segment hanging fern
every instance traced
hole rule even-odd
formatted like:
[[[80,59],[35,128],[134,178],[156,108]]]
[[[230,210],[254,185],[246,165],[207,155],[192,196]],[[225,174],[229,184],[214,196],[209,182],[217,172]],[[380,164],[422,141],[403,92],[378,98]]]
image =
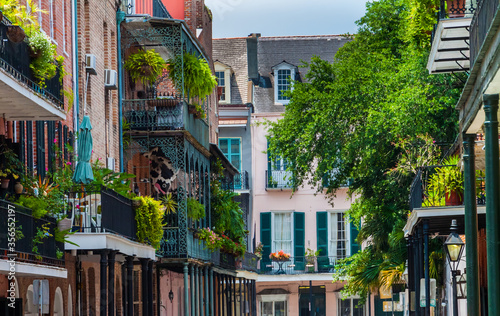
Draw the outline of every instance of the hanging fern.
[[[131,54],[127,59],[124,64],[124,68],[128,71],[133,81],[138,81],[138,80],[144,84],[153,84],[158,78],[162,73],[165,66],[165,62],[161,56],[153,49],[149,50],[140,50],[139,52]]]
[[[207,62],[203,59],[198,59],[195,55],[188,53],[184,53],[183,55],[179,55],[174,58],[167,61],[167,69],[172,80],[177,90],[181,91],[184,89],[187,93],[189,98],[198,97],[202,102],[206,97],[206,96],[211,94],[214,88],[217,84],[216,78],[213,74]],[[184,80],[184,85],[182,81],[182,80]]]

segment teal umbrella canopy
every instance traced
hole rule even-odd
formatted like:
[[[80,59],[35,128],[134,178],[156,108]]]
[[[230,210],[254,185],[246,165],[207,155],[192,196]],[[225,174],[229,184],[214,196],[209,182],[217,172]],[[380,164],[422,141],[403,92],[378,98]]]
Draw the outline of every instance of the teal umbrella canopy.
[[[86,115],[83,119],[79,130],[78,143],[78,160],[73,177],[73,181],[76,183],[88,184],[94,180],[92,169],[90,163],[91,156],[92,152],[93,142],[91,132],[92,128],[89,117]]]

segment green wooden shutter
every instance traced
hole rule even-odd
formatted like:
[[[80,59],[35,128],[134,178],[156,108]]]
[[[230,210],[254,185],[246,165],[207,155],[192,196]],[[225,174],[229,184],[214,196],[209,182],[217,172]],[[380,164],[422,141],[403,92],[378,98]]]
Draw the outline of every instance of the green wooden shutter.
[[[356,241],[357,236],[359,231],[358,230],[355,225],[351,222],[350,225],[350,237],[351,255],[352,255],[356,253],[360,250],[360,246]]]
[[[271,212],[264,212],[260,214],[260,239],[263,246],[261,263],[260,267],[261,271],[270,271],[272,267],[266,267],[272,263],[269,257],[272,248],[271,219]]]
[[[328,257],[328,212],[318,212],[316,213],[317,227],[317,250],[319,250],[319,256],[322,257]]]
[[[294,258],[295,270],[305,270],[305,214],[302,212],[294,212]]]

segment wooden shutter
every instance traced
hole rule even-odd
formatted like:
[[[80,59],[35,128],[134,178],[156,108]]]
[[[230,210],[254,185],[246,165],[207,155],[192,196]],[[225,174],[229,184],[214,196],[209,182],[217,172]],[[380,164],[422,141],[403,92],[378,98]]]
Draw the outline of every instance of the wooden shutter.
[[[319,250],[319,256],[322,257],[328,257],[328,212],[317,212],[316,214],[317,228],[317,250]]]
[[[272,263],[269,257],[272,248],[271,219],[271,212],[264,212],[260,214],[260,239],[263,246],[261,263],[260,267],[261,271],[270,271],[272,267],[266,267]]]
[[[356,253],[360,250],[360,246],[356,241],[357,236],[359,231],[358,230],[355,225],[351,222],[350,223],[350,239],[351,255],[355,254]]]
[[[294,258],[295,270],[305,270],[305,214],[302,212],[294,212]]]

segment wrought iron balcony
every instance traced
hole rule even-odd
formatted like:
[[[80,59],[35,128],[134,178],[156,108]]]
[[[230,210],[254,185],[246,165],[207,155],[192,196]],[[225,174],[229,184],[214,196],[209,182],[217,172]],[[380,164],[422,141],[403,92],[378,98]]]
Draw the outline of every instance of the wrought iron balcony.
[[[234,176],[234,189],[237,190],[248,190],[249,188],[249,178],[248,171],[243,171],[239,174]]]
[[[266,190],[288,190],[293,188],[292,175],[292,171],[282,170],[266,170],[265,179],[266,177]]]
[[[204,146],[208,148],[208,139],[209,135],[208,124],[202,119],[195,119],[193,115],[189,113],[187,103],[177,97],[170,99],[145,99],[123,100],[123,110],[124,116],[129,126],[129,131],[146,131],[150,132],[165,131],[178,131],[182,130],[187,131]]]
[[[239,260],[239,264],[236,265],[237,269],[245,270],[247,271],[258,272],[258,267],[259,257],[252,253],[246,252],[243,258],[242,257],[240,262]]]
[[[409,202],[410,206],[410,210],[421,208],[442,207],[463,205],[463,184],[461,190],[456,191],[447,189],[440,179],[437,173],[441,167],[455,167],[453,166],[430,166],[428,167],[424,167],[419,170],[412,183],[410,190],[410,197]],[[485,205],[485,178],[480,176],[476,177],[476,185],[477,205]]]
[[[57,250],[64,251],[64,244],[56,242],[54,235],[56,226],[56,222],[54,218],[43,218],[37,219],[33,217],[31,210],[15,204],[0,199],[0,259],[8,260],[12,257],[17,262],[23,262],[39,264],[60,267],[64,267],[64,258],[57,259]],[[42,227],[48,228],[49,235],[45,235]],[[42,238],[36,237],[38,233],[46,236]],[[35,240],[42,241],[36,244]],[[38,251],[33,247],[37,245]]]
[[[0,104],[0,111],[7,119],[16,120],[61,120],[65,119],[64,106],[64,101],[60,79],[60,71],[51,79],[46,81],[44,86],[39,85],[38,81],[30,68],[30,64],[32,59],[28,45],[25,41],[15,43],[10,40],[8,36],[8,29],[13,27],[8,20],[4,17],[0,24],[0,87],[2,91],[2,104]]]
[[[471,69],[474,64],[478,56],[480,50],[483,44],[497,12],[497,9],[499,4],[499,0],[478,0],[477,5],[477,11],[475,11],[470,27],[470,55]]]
[[[117,234],[132,240],[136,240],[137,225],[135,218],[135,212],[132,205],[132,201],[103,186],[92,186],[88,185],[83,187],[75,187],[73,191],[67,193],[67,199],[65,205],[67,206],[66,213],[71,222],[74,232],[91,233],[105,233],[107,232]]]
[[[335,266],[337,259],[336,257],[328,256],[311,257],[299,256],[292,257],[287,261],[272,261],[268,258],[263,257],[260,262],[260,268],[258,273],[262,274],[277,275],[284,274],[288,275],[312,273],[330,273],[334,272]]]

